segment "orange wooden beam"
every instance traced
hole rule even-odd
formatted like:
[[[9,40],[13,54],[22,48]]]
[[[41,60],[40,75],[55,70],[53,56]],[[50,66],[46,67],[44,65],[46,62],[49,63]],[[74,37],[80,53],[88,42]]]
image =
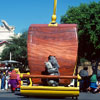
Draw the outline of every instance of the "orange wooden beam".
[[[47,79],[45,78],[52,79],[77,79],[79,77],[75,76],[62,76],[50,75],[23,75],[23,78],[38,78]]]

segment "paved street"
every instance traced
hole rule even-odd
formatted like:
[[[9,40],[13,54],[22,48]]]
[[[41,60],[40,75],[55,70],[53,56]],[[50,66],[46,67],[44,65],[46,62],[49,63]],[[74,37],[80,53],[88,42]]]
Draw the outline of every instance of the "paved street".
[[[11,93],[10,89],[9,91],[4,91],[6,90],[2,91],[0,89],[0,100],[72,100],[72,98],[49,98],[47,97],[43,98],[29,97],[22,96],[21,97],[20,92]],[[99,93],[95,94],[94,94],[87,92],[89,93],[80,93],[80,97],[79,95],[78,100],[100,100],[100,94]]]

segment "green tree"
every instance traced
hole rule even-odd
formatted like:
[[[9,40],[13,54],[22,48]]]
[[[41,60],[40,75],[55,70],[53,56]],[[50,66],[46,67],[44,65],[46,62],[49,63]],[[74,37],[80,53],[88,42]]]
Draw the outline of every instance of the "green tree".
[[[27,40],[27,32],[23,32],[23,34],[19,37],[15,37],[17,36],[12,37],[12,41],[11,39],[7,45],[6,43],[6,46],[1,55],[1,59],[4,60],[9,60],[10,58],[10,51],[12,54],[12,60],[16,60],[20,62],[25,66],[27,66],[27,42],[26,44]]]
[[[79,48],[78,53],[79,59],[82,58],[89,60],[93,59],[100,58],[100,2],[96,3],[97,2],[92,2],[89,4],[81,4],[80,6],[76,7],[70,7],[66,13],[61,17],[61,23],[66,23],[64,24],[71,23],[76,23],[78,26],[78,32],[79,44]]]

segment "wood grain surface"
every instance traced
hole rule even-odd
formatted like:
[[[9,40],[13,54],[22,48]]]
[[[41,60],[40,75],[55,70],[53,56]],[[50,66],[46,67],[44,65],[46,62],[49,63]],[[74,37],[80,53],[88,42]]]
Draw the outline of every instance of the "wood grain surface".
[[[78,44],[77,35],[77,25],[75,24],[60,24],[56,27],[51,27],[46,24],[33,24],[29,27],[28,36],[27,46],[28,52],[28,61],[31,75],[42,75],[42,74],[45,70],[45,66],[44,62],[48,61],[48,57],[49,55],[56,56],[58,62],[60,66],[59,71],[60,71],[60,75],[66,76],[69,75],[73,75],[74,70],[77,59]],[[63,79],[59,82],[61,83],[65,83],[69,84],[69,80],[65,79]],[[34,83],[38,83],[42,81],[39,79],[33,79]]]

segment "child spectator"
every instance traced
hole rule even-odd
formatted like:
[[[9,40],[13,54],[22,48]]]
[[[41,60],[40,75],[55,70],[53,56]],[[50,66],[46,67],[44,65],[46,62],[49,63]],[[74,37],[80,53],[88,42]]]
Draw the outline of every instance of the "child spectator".
[[[90,85],[88,89],[89,91],[95,93],[97,90],[97,86],[98,88],[97,83],[97,78],[96,74],[92,74],[91,78],[90,79]]]

